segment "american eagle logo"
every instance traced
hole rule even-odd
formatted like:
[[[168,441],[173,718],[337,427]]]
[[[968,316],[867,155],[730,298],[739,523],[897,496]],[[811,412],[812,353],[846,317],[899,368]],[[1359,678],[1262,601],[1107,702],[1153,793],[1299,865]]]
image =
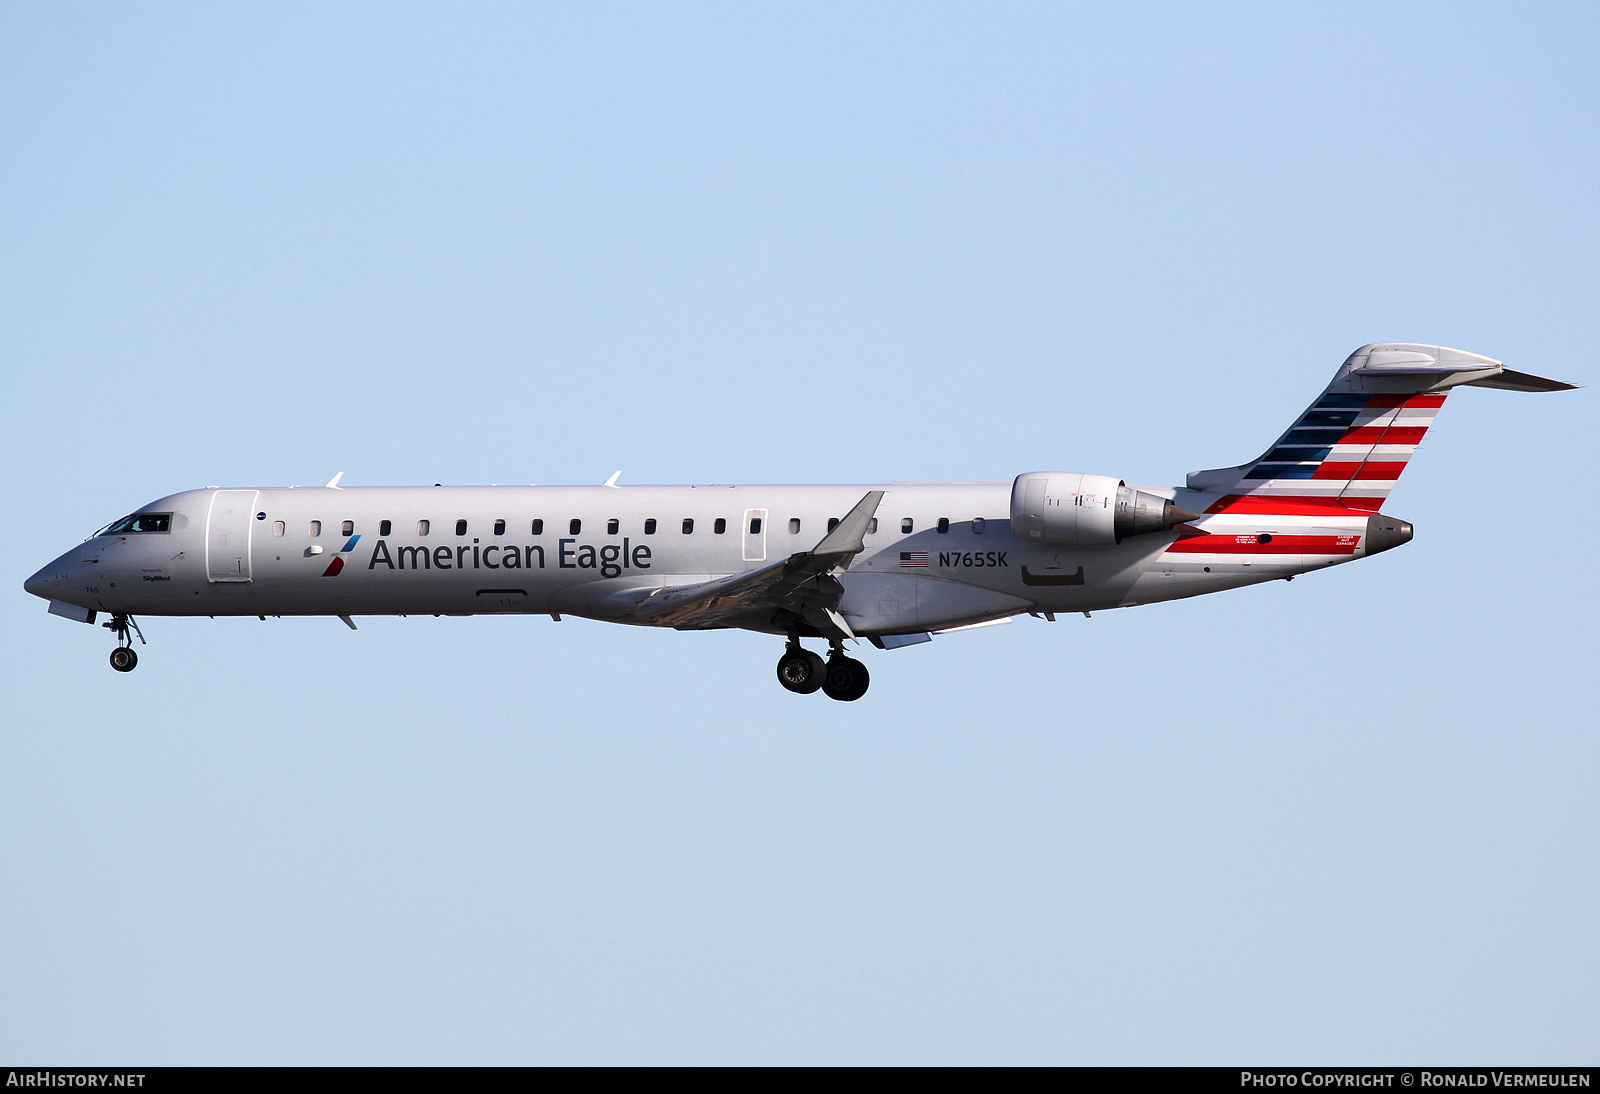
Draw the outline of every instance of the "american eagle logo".
[[[344,569],[345,560],[344,556],[353,550],[361,536],[357,534],[352,536],[334,557],[324,572],[322,576],[327,577],[335,577]]]

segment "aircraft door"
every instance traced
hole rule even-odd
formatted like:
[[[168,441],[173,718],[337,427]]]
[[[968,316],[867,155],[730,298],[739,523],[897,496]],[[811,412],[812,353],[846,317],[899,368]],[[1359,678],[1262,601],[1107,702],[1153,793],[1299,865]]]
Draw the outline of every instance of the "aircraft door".
[[[744,514],[743,535],[743,560],[748,561],[766,561],[766,530],[768,509],[747,509]]]
[[[251,582],[251,540],[253,532],[255,503],[259,492],[250,490],[218,490],[213,493],[207,522],[206,557],[208,580],[213,583],[234,582]]]

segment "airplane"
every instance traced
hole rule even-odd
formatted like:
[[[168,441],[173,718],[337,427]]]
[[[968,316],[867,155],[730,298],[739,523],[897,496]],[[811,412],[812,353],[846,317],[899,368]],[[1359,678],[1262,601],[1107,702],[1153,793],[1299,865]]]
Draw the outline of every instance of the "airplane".
[[[135,668],[136,614],[147,616],[330,616],[355,629],[354,615],[543,614],[685,630],[739,628],[787,638],[776,672],[784,689],[854,702],[868,691],[870,673],[844,646],[861,638],[886,651],[1029,614],[1046,618],[1185,598],[1300,575],[1387,551],[1412,539],[1413,525],[1382,512],[1382,506],[1452,388],[1464,385],[1518,391],[1567,391],[1577,386],[1506,369],[1500,361],[1446,347],[1376,342],[1351,353],[1326,389],[1259,458],[1237,466],[1190,473],[1181,488],[1139,484],[1100,474],[1031,472],[1009,482],[899,482],[870,486],[622,486],[614,473],[602,486],[340,487],[342,472],[321,488],[208,488],[171,494],[113,522],[27,579],[24,590],[49,601],[49,613],[92,625],[102,612],[117,642],[109,661],[121,673]],[[803,645],[804,639],[826,639],[828,659]]]

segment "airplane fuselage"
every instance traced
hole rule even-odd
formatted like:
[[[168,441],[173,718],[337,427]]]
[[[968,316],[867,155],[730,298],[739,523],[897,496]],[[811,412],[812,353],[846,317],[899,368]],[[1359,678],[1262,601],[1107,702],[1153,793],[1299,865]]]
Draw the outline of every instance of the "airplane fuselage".
[[[630,608],[648,592],[757,569],[809,547],[869,489],[885,491],[864,549],[840,580],[846,589],[839,611],[858,635],[923,632],[1032,612],[1088,611],[1192,596],[1318,569],[1362,555],[1367,514],[1331,509],[1309,517],[1241,518],[1220,513],[1203,519],[1210,552],[1188,551],[1182,533],[1137,536],[1113,547],[1064,547],[1024,543],[1010,533],[1011,483],[894,483],[881,486],[731,486],[304,488],[187,491],[152,502],[140,512],[172,515],[168,531],[96,536],[41,571],[39,594],[97,611],[157,616],[561,613],[631,623]],[[1165,489],[1184,507],[1205,509],[1208,497],[1191,491]],[[784,626],[753,620],[740,625],[781,634]]]

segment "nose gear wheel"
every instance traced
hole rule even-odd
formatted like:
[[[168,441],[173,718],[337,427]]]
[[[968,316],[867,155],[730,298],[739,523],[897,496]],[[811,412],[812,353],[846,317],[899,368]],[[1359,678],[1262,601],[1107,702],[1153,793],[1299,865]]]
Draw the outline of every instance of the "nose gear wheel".
[[[118,672],[130,672],[137,666],[138,658],[132,647],[132,639],[136,634],[141,644],[145,644],[145,639],[137,623],[132,616],[124,613],[114,613],[109,621],[101,625],[113,632],[118,641],[118,646],[111,652],[109,660],[112,667]]]

